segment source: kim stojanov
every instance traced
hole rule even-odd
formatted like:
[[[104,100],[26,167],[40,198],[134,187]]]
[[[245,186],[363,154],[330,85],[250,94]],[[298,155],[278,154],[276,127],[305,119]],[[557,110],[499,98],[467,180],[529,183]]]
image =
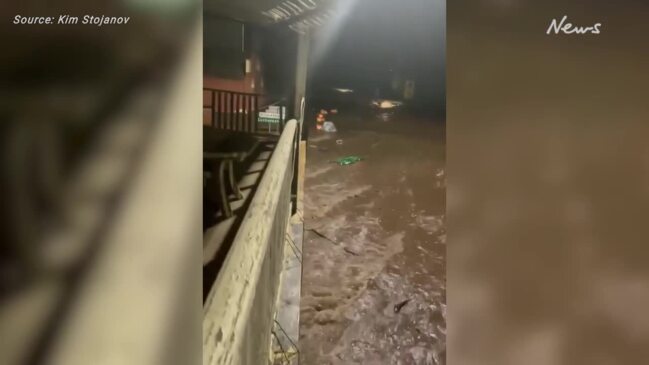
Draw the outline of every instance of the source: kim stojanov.
[[[14,17],[13,24],[18,25],[79,25],[77,24],[86,25],[93,25],[97,26],[110,25],[125,25],[130,21],[130,17],[126,16],[109,16],[103,15],[99,16],[91,15],[84,15],[82,17],[67,15],[51,16],[27,16],[17,15]]]

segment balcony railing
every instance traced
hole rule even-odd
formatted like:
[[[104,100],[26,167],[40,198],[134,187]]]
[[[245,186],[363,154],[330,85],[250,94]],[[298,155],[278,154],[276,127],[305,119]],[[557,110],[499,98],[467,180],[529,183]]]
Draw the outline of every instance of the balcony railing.
[[[284,99],[274,100],[268,96],[251,93],[246,93],[223,90],[208,88],[203,88],[203,120],[205,124],[217,129],[250,133],[267,133],[274,130],[281,132],[287,119],[288,109]],[[271,106],[279,106],[279,116],[277,128],[271,128],[267,123],[260,120],[259,113]]]
[[[285,126],[248,210],[204,305],[203,336],[203,364],[264,364],[269,362],[270,339],[280,274],[282,267],[284,241],[291,212],[291,200],[299,127],[296,120],[290,120]]]
[[[209,110],[209,115],[207,121],[211,126],[220,129],[255,133],[257,129],[257,117],[260,106],[259,94],[242,93],[229,91],[204,88],[204,99],[206,92],[209,98],[209,102],[204,100],[204,110]]]

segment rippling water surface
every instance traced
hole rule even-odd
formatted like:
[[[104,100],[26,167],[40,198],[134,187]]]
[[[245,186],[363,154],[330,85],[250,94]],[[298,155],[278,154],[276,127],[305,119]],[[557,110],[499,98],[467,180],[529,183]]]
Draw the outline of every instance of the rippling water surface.
[[[445,152],[443,123],[402,113],[383,118],[343,114],[331,117],[338,129],[338,133],[323,133],[311,131],[309,138],[305,190],[305,232],[300,336],[301,362],[307,365],[346,364],[444,364],[446,332],[445,277],[446,242],[445,225]],[[331,161],[349,155],[357,155],[364,159],[360,162],[347,166],[339,166]]]

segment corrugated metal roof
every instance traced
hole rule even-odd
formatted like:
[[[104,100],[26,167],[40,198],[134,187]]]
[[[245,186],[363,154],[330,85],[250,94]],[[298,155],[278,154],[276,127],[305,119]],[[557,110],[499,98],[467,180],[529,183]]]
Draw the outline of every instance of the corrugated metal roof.
[[[291,29],[300,33],[312,28],[324,25],[327,20],[336,15],[335,6],[338,0],[239,0],[235,1],[229,0],[204,0],[204,13],[211,15],[220,16],[252,24],[263,25],[284,24]]]

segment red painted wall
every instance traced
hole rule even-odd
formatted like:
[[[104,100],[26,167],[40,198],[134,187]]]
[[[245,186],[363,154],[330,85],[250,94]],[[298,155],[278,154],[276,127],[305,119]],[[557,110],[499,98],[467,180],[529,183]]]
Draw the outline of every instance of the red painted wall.
[[[229,91],[256,94],[265,94],[265,88],[263,76],[263,69],[259,58],[254,54],[250,59],[250,72],[246,74],[243,79],[228,79],[215,77],[205,74],[203,80],[203,87],[205,88]],[[210,109],[212,103],[211,92],[204,90],[203,95],[203,124],[209,124],[211,120]],[[264,105],[266,101],[260,97],[260,105]]]

